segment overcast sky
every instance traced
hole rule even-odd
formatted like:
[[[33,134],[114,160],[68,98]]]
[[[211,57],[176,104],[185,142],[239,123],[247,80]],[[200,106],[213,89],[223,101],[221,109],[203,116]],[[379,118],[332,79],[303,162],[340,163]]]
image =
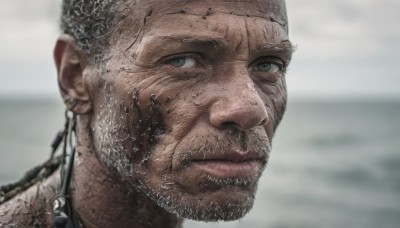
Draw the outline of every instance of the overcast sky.
[[[366,97],[391,97],[400,99],[400,31],[399,27],[400,19],[400,0],[286,0],[290,23],[290,39],[298,46],[287,76],[288,89],[290,97],[327,97],[331,98]],[[55,69],[52,58],[52,51],[58,32],[59,0],[0,0],[0,97],[21,96],[37,96],[58,97]]]

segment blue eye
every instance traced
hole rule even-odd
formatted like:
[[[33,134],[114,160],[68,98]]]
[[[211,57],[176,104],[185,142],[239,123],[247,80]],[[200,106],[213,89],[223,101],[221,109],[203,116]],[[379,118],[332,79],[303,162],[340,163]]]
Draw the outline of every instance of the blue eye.
[[[175,67],[180,68],[194,68],[192,67],[196,66],[197,61],[193,58],[189,57],[178,57],[169,61],[169,64]]]
[[[280,71],[281,71],[282,66],[278,64],[273,62],[262,62],[258,64],[257,63],[256,70],[258,71],[270,73],[276,73]]]

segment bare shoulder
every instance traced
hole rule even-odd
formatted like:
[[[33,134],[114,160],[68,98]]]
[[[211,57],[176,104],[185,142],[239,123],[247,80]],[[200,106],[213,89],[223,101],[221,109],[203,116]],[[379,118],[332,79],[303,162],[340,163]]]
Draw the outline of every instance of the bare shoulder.
[[[52,216],[51,210],[52,200],[55,196],[57,191],[57,184],[54,177],[51,177],[38,183],[4,203],[0,205],[0,228],[13,227],[49,227]]]

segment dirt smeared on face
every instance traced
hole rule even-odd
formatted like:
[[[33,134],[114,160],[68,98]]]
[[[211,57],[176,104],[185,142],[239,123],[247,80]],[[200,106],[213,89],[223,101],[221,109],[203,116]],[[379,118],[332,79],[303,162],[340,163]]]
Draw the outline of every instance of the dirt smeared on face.
[[[92,126],[98,152],[104,162],[123,178],[129,187],[145,195],[163,209],[180,217],[205,221],[232,220],[240,218],[250,210],[253,204],[258,180],[267,162],[271,148],[272,136],[283,115],[286,102],[285,70],[290,60],[292,50],[287,35],[287,27],[283,1],[171,1],[160,2],[156,5],[139,1],[137,7],[144,7],[139,13],[128,17],[119,24],[127,30],[116,35],[106,68],[103,86]],[[203,163],[218,163],[219,160],[237,167],[242,162],[250,165],[247,175],[219,175],[200,168]]]
[[[205,221],[234,220],[242,217],[251,210],[254,201],[258,178],[260,177],[262,170],[255,176],[227,178],[221,178],[205,173],[200,173],[193,171],[194,161],[200,160],[206,158],[219,157],[223,154],[233,150],[256,151],[260,154],[259,161],[264,167],[266,165],[269,155],[271,149],[269,140],[262,128],[254,129],[244,132],[234,128],[229,128],[223,131],[211,131],[207,134],[203,133],[196,134],[191,136],[184,145],[178,146],[175,150],[175,160],[171,162],[177,167],[172,167],[173,173],[165,173],[163,178],[164,182],[157,186],[146,178],[142,184],[144,192],[161,207],[172,213],[185,218],[201,221]]]
[[[104,162],[109,166],[117,170],[117,172],[123,174],[122,178],[133,176],[133,168],[132,164],[140,160],[140,165],[144,165],[149,158],[152,148],[160,139],[165,131],[165,126],[159,100],[153,95],[146,99],[140,99],[140,90],[136,88],[132,90],[130,99],[127,101],[118,102],[118,99],[113,97],[109,86],[105,83],[104,94],[105,103],[100,106],[100,111],[97,117],[98,125],[93,128],[94,134],[100,144],[100,154]],[[142,105],[140,100],[144,100],[146,104]]]

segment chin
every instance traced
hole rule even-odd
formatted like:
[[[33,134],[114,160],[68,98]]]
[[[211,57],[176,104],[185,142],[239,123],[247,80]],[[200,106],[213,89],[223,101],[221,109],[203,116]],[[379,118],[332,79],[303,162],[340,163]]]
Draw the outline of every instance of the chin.
[[[175,213],[177,215],[184,218],[194,220],[207,222],[226,221],[231,221],[239,219],[246,215],[253,207],[254,199],[254,194],[249,192],[244,192],[239,190],[235,187],[228,187],[225,189],[217,192],[205,194],[199,197],[194,197],[190,199],[186,199],[180,206],[176,208]]]
[[[245,186],[241,183],[234,183],[230,184],[217,186],[212,183],[213,187],[209,186],[203,186],[200,191],[194,192],[190,191],[186,188],[181,188],[181,186],[169,186],[172,188],[166,189],[162,189],[158,187],[143,186],[142,191],[144,193],[160,207],[172,214],[182,218],[193,220],[206,222],[231,221],[239,219],[246,215],[251,210],[253,206],[257,184],[255,183]]]

